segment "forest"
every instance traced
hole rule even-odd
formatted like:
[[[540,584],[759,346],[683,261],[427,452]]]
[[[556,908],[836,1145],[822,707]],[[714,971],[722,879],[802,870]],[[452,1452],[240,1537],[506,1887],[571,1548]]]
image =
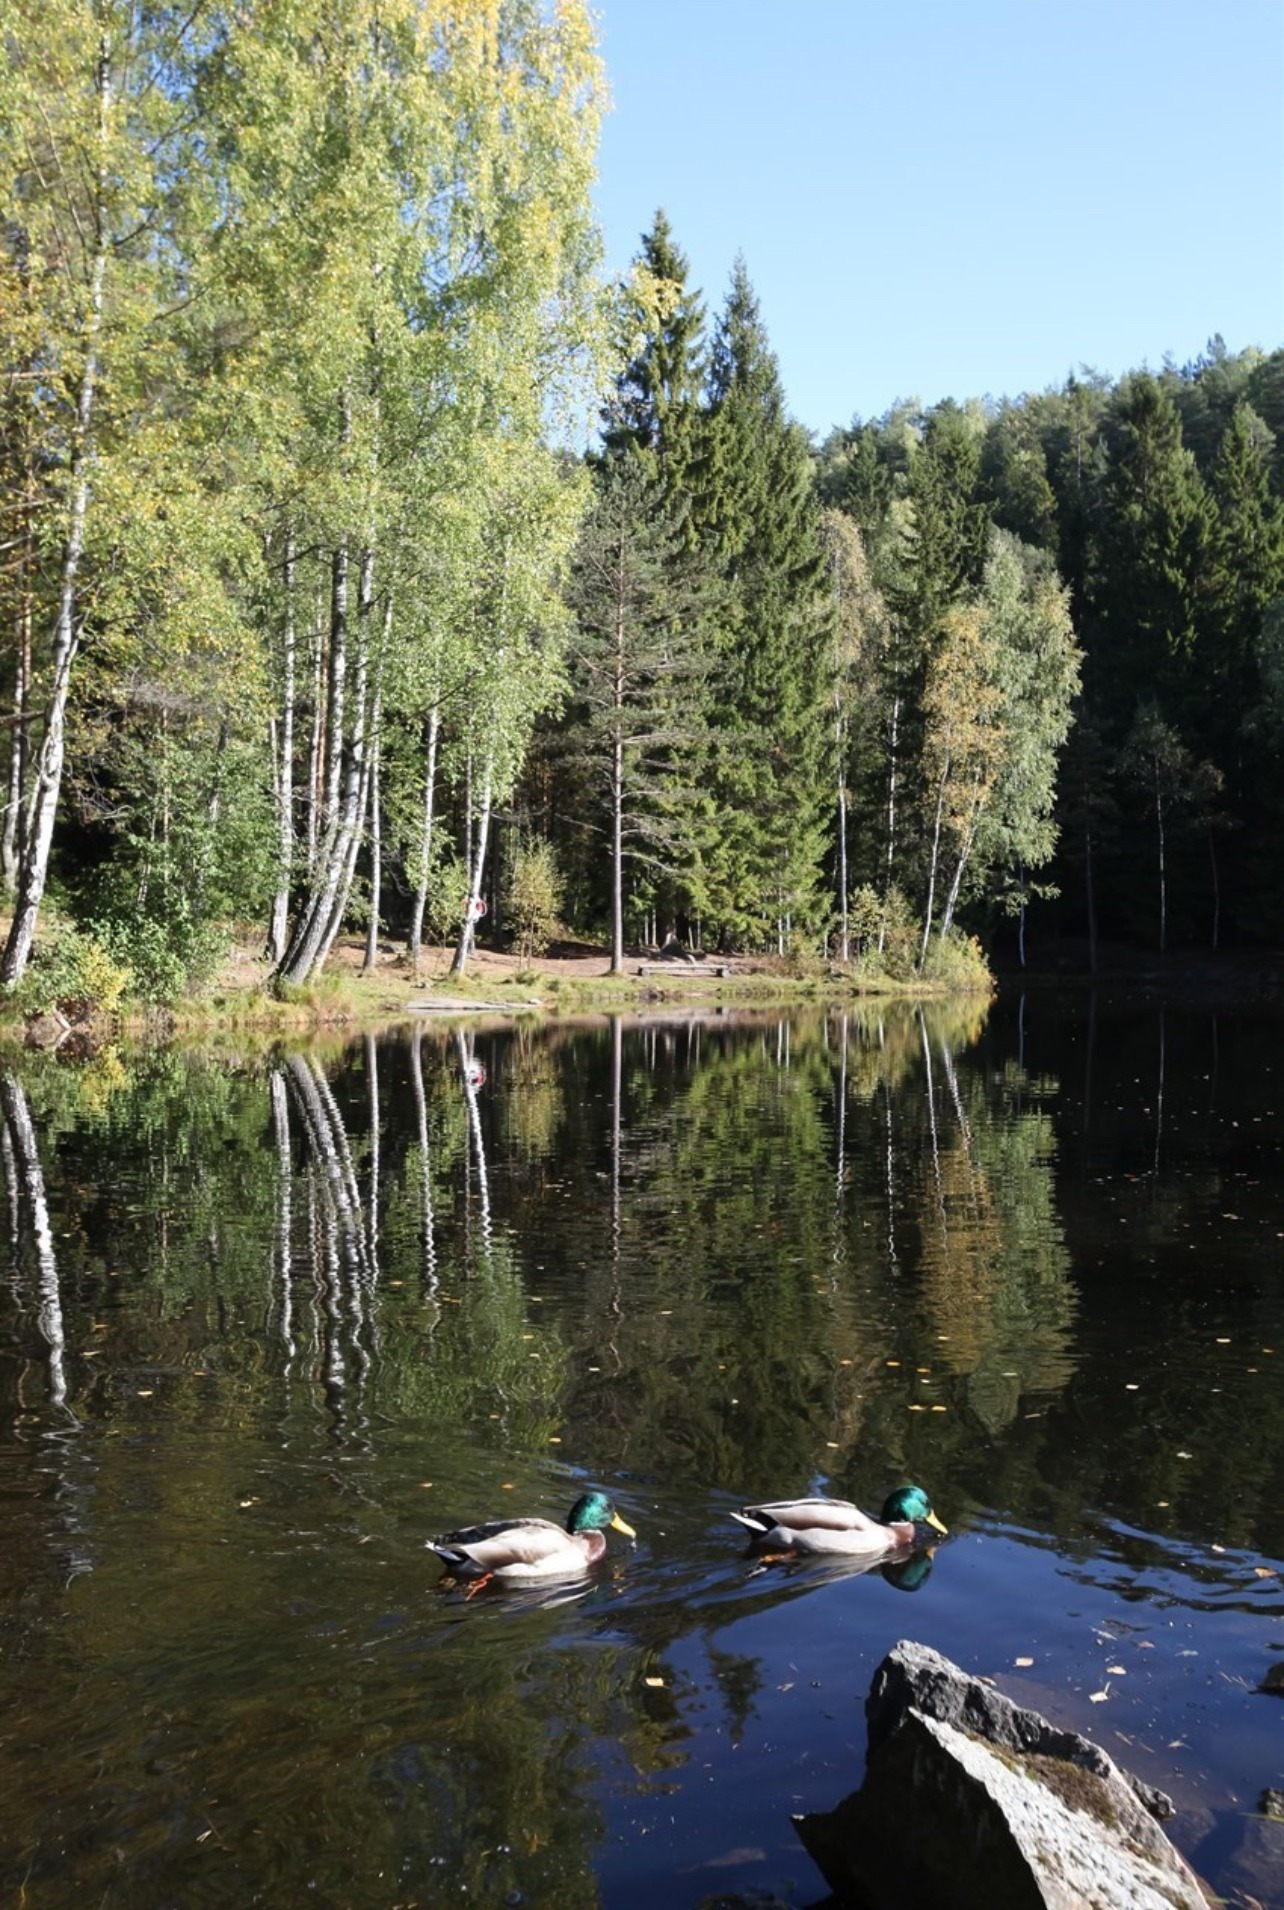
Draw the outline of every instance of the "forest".
[[[623,951],[660,942],[838,961],[864,973],[961,981],[1057,942],[1089,967],[1106,941],[1155,951],[1261,945],[1284,932],[1284,881],[1274,847],[1284,789],[1284,351],[1210,344],[1195,362],[1104,377],[1083,369],[1041,394],[900,405],[814,442],[793,419],[745,261],[711,317],[664,212],[658,212],[623,283],[604,276],[591,196],[607,81],[585,0],[269,0],[182,8],[108,0],[11,0],[0,62],[0,156],[7,201],[0,241],[0,600],[7,765],[0,871],[9,913],[0,985],[21,995],[44,964],[87,993],[165,1000],[203,986],[234,938],[258,945],[279,988],[309,983],[343,932],[398,941],[413,965],[427,941],[453,943],[462,970],[477,932],[531,951],[556,934]]]

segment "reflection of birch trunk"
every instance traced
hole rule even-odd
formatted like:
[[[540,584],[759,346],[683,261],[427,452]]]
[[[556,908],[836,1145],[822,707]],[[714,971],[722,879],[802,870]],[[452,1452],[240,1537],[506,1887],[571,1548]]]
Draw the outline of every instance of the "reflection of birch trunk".
[[[280,1335],[286,1352],[285,1372],[288,1376],[297,1348],[293,1337],[292,1258],[292,1195],[293,1185],[287,1090],[284,1074],[275,1068],[270,1079],[278,1163],[277,1213],[277,1248],[274,1284],[279,1292]]]
[[[30,1220],[37,1262],[39,1295],[38,1322],[48,1348],[49,1396],[52,1403],[70,1412],[66,1405],[65,1338],[58,1273],[42,1169],[28,1103],[20,1082],[11,1074],[5,1074],[2,1086],[5,1128],[16,1169],[16,1189],[19,1206],[25,1205]]]
[[[422,1063],[423,1028],[417,1025],[412,1046],[412,1078],[418,1123],[421,1158],[422,1190],[424,1292],[427,1297],[435,1297],[439,1282],[435,1236],[435,1218],[433,1204],[428,1114]]]
[[[930,1043],[928,1037],[924,1014],[919,1009],[921,1043],[924,1060],[933,1170],[937,1196],[937,1202],[941,1217],[943,1240],[947,1232],[945,1203],[942,1180],[935,1103],[935,1095]]]
[[[610,1312],[617,1321],[623,1315],[620,1276],[622,1237],[621,1164],[622,1108],[622,1067],[623,1025],[622,1016],[612,1016],[611,1209],[610,1236],[612,1269]],[[619,1364],[619,1351],[613,1348],[616,1358]]]
[[[849,1036],[848,1017],[843,1015],[840,1022],[841,1037],[837,1105],[835,1181],[835,1205],[841,1207],[846,1181],[845,1134],[848,1064],[848,1042]]]
[[[1163,1123],[1166,1063],[1166,1011],[1162,1004],[1159,1009],[1159,1037],[1154,1158],[1154,1173],[1157,1177],[1159,1172]]]
[[[895,1166],[892,1097],[890,1082],[885,1078],[881,1084],[883,1090],[886,1118],[885,1186],[887,1221],[887,1247],[889,1268],[895,1270],[898,1263],[896,1236]]]
[[[492,1243],[490,1206],[486,1160],[478,1100],[463,1029],[457,1029],[456,1041],[469,1119],[469,1131],[476,1156],[482,1239],[484,1252],[489,1255]]]
[[[321,1170],[322,1214],[322,1289],[326,1320],[325,1384],[336,1410],[341,1407],[346,1377],[346,1348],[349,1344],[362,1379],[372,1363],[362,1337],[367,1287],[372,1288],[369,1254],[363,1231],[360,1200],[341,1114],[319,1066],[295,1055],[287,1065],[312,1159]]]
[[[963,1145],[973,1213],[979,1217],[980,1205],[979,1192],[981,1183],[974,1154],[970,1125],[963,1105],[952,1054],[944,1038],[940,1044],[941,1061]]]
[[[378,1278],[380,1140],[380,1113],[378,1047],[373,1034],[367,1033],[365,1040],[365,1051],[369,1102],[369,1179],[367,1245],[371,1285],[377,1288]]]

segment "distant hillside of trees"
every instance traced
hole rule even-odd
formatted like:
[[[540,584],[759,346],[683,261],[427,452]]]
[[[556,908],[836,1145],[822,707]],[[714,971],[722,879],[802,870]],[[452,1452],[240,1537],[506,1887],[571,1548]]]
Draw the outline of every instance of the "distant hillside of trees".
[[[658,213],[626,284],[603,284],[590,198],[603,77],[583,0],[325,0],[185,12],[112,0],[14,0],[0,57],[0,602],[5,779],[0,874],[11,908],[0,985],[22,989],[32,960],[159,998],[201,985],[231,935],[260,939],[280,983],[307,982],[344,926],[401,938],[412,961],[427,937],[452,939],[462,968],[478,928],[532,949],[556,927],[612,946],[667,939],[843,959],[899,974],[975,975],[980,943],[1050,934],[1209,946],[1279,937],[1284,907],[1276,840],[1284,693],[1284,353],[1209,351],[1192,366],[1095,378],[1010,402],[904,406],[813,443],[792,418],[744,262],[712,322],[665,216]],[[588,456],[571,450],[600,406],[601,429]]]

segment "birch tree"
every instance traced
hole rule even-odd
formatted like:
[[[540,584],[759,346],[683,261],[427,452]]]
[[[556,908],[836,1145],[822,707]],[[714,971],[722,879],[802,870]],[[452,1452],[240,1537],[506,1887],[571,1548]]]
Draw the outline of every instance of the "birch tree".
[[[196,35],[193,16],[161,7],[118,4],[116,0],[16,0],[7,17],[0,77],[0,155],[10,206],[0,252],[6,363],[14,368],[8,398],[35,423],[46,490],[39,555],[57,581],[49,596],[20,589],[19,719],[30,724],[30,743],[10,795],[17,814],[13,834],[14,912],[0,967],[0,983],[11,989],[21,980],[30,957],[46,882],[64,775],[69,702],[86,624],[85,569],[96,535],[95,513],[114,458],[121,455],[149,402],[141,361],[165,338],[164,317],[172,299],[181,297],[180,254],[172,224],[187,135],[184,106]]]

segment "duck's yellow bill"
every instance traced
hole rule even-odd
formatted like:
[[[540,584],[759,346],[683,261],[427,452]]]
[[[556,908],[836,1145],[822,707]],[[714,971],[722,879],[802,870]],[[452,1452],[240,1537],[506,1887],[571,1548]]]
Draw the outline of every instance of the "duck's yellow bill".
[[[948,1530],[933,1511],[929,1510],[926,1515],[926,1522],[934,1529],[944,1536],[948,1536]]]
[[[630,1538],[636,1538],[636,1531],[629,1525],[617,1513],[612,1516],[610,1523],[611,1528]]]

